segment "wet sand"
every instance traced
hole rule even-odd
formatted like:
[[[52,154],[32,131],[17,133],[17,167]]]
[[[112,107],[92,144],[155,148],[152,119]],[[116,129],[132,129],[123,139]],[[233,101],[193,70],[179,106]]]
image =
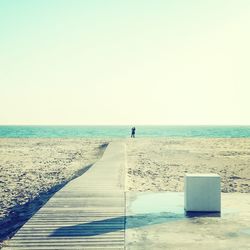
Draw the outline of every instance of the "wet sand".
[[[243,139],[237,138],[222,139],[214,138],[188,138],[180,139],[158,138],[148,139],[136,138],[126,140],[128,157],[127,176],[127,190],[136,191],[183,191],[184,177],[185,173],[216,173],[221,176],[222,192],[237,192],[246,193],[250,192],[250,138]]]

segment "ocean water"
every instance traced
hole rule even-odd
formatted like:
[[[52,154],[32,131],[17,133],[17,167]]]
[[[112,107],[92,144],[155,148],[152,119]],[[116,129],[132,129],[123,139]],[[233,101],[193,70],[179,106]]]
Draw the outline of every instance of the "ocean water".
[[[3,138],[74,138],[79,137],[98,138],[102,137],[115,138],[113,137],[123,138],[130,137],[130,133],[131,127],[129,126],[0,126],[0,137]],[[202,137],[235,138],[250,138],[250,126],[136,126],[136,137]]]

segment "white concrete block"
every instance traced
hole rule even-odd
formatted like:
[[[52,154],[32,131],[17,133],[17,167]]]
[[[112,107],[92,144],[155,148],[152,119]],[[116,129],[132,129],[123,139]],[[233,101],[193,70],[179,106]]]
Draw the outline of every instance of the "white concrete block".
[[[221,212],[221,193],[220,176],[216,174],[185,174],[185,181],[184,185],[185,193],[184,198],[185,210],[188,212],[194,211],[205,212]]]

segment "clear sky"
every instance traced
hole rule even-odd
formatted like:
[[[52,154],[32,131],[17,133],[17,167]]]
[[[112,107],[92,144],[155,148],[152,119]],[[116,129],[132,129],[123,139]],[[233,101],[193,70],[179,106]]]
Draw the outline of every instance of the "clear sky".
[[[0,0],[0,124],[169,124],[250,124],[250,0],[244,0],[98,0]]]

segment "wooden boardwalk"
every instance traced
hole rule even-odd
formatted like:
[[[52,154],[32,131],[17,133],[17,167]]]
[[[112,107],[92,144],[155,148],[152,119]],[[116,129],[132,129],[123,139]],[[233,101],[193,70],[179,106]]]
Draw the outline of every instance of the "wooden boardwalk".
[[[53,249],[124,249],[125,239],[125,203],[124,182],[125,152],[125,145],[120,142],[111,142],[107,148],[102,158],[88,170],[85,174],[69,183],[52,197],[17,233],[13,238],[6,243],[4,250],[15,249],[32,249],[36,250]]]

